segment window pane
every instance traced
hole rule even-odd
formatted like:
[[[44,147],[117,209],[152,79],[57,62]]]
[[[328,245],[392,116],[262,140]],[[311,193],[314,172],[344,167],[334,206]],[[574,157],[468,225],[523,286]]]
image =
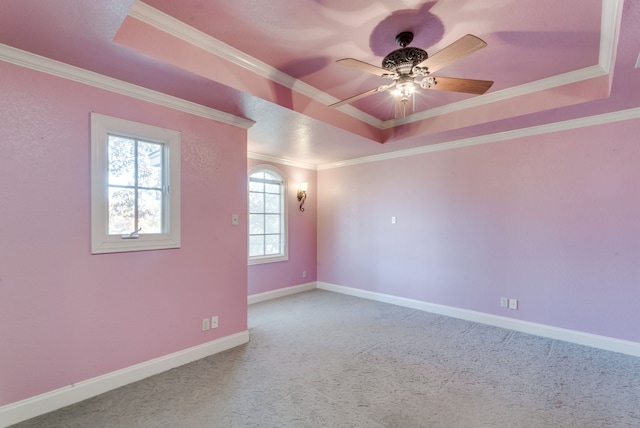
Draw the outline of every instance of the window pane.
[[[264,192],[264,183],[252,181],[250,181],[249,184],[249,190],[253,192]]]
[[[260,193],[256,193],[250,192],[249,211],[251,213],[260,213],[264,212],[264,194]]]
[[[265,238],[265,255],[275,255],[280,253],[280,235],[266,235]]]
[[[109,188],[108,213],[108,234],[128,234],[134,231],[135,225],[135,190],[131,189],[113,188]]]
[[[268,180],[271,180],[280,181],[280,179],[274,175],[268,172],[264,172],[264,178]]]
[[[91,253],[95,254],[170,248],[181,248],[180,175],[181,132],[91,113]],[[137,229],[142,229],[138,240],[123,239]]]
[[[250,227],[249,234],[264,234],[265,232],[264,215],[258,214],[250,214]]]
[[[285,185],[281,175],[268,169],[253,172],[249,178],[249,248],[249,256],[259,258],[254,261],[260,263],[270,261],[272,256],[285,256],[285,229],[283,207]]]
[[[138,141],[138,185],[144,187],[161,188],[162,186],[163,148],[162,144],[144,142]]]
[[[265,184],[265,192],[267,193],[280,194],[280,190],[281,186],[278,184]]]
[[[130,139],[110,135],[108,141],[108,168],[109,178],[108,180],[110,185],[122,185],[131,186],[135,184],[135,141]]]
[[[280,215],[266,215],[265,218],[265,229],[264,233],[271,234],[279,234],[280,232]]]
[[[249,241],[249,254],[251,257],[256,256],[260,256],[264,255],[264,238],[263,234],[258,236],[250,236]]]
[[[163,233],[162,220],[162,191],[158,190],[139,190],[138,209],[138,226],[141,230],[140,233]]]
[[[265,199],[265,205],[264,212],[269,213],[280,213],[280,195],[266,194],[264,195]]]

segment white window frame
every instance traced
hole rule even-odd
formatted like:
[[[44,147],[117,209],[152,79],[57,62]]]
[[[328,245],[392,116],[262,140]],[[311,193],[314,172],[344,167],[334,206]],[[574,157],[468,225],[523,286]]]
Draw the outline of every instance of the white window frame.
[[[180,201],[180,148],[181,132],[107,116],[91,112],[91,248],[92,254],[180,248],[181,244]],[[108,235],[108,138],[110,134],[163,144],[164,148],[163,170],[166,174],[163,198],[166,201],[163,206],[163,233],[146,234],[141,230],[136,239],[126,239],[121,235]]]
[[[255,166],[249,170],[247,178],[247,184],[248,226],[247,236],[248,241],[247,245],[248,263],[250,265],[287,261],[288,255],[288,188],[286,175],[276,167],[266,164]],[[250,176],[258,171],[264,171],[276,175],[282,179],[281,200],[281,212],[282,224],[281,231],[282,253],[277,255],[253,256],[252,258],[249,254],[250,250],[250,192],[249,190]]]

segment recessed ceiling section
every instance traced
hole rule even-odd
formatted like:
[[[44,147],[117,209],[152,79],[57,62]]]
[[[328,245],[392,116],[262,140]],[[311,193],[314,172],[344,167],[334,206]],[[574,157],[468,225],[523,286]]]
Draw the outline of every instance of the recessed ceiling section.
[[[446,131],[572,105],[609,96],[609,81],[599,62],[603,4],[601,0],[568,0],[559,5],[556,1],[500,0],[453,6],[452,2],[404,2],[401,9],[388,10],[382,5],[337,8],[317,3],[303,7],[296,0],[287,2],[291,7],[272,12],[270,2],[247,3],[243,0],[212,5],[194,0],[179,2],[150,0],[135,3],[113,41],[159,60],[376,142]],[[380,55],[393,49],[398,30],[412,30],[415,35],[412,45],[420,45],[435,53],[469,32],[487,40],[488,46],[446,67],[446,76],[494,80],[495,84],[486,94],[477,96],[426,90],[416,95],[414,114],[404,118],[394,119],[394,102],[386,91],[337,109],[326,107],[339,99],[384,84],[381,78],[335,64],[336,59],[351,57],[376,65],[381,61]],[[401,126],[403,131],[386,131]]]

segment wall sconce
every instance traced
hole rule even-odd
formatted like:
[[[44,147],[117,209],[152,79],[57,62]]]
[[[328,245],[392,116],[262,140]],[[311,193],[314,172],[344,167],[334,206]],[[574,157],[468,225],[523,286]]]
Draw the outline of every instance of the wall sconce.
[[[307,189],[308,183],[304,182],[300,184],[300,188],[297,193],[297,198],[300,203],[299,208],[299,209],[302,212],[306,211],[303,207],[305,200],[306,202],[307,194]]]

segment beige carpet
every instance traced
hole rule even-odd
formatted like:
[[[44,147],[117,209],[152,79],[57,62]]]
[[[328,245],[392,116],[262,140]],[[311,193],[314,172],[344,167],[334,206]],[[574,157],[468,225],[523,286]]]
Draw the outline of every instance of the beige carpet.
[[[250,306],[249,317],[251,340],[249,344],[187,365],[17,425],[19,427],[368,427],[640,427],[640,358],[623,355],[329,292],[317,290]]]

